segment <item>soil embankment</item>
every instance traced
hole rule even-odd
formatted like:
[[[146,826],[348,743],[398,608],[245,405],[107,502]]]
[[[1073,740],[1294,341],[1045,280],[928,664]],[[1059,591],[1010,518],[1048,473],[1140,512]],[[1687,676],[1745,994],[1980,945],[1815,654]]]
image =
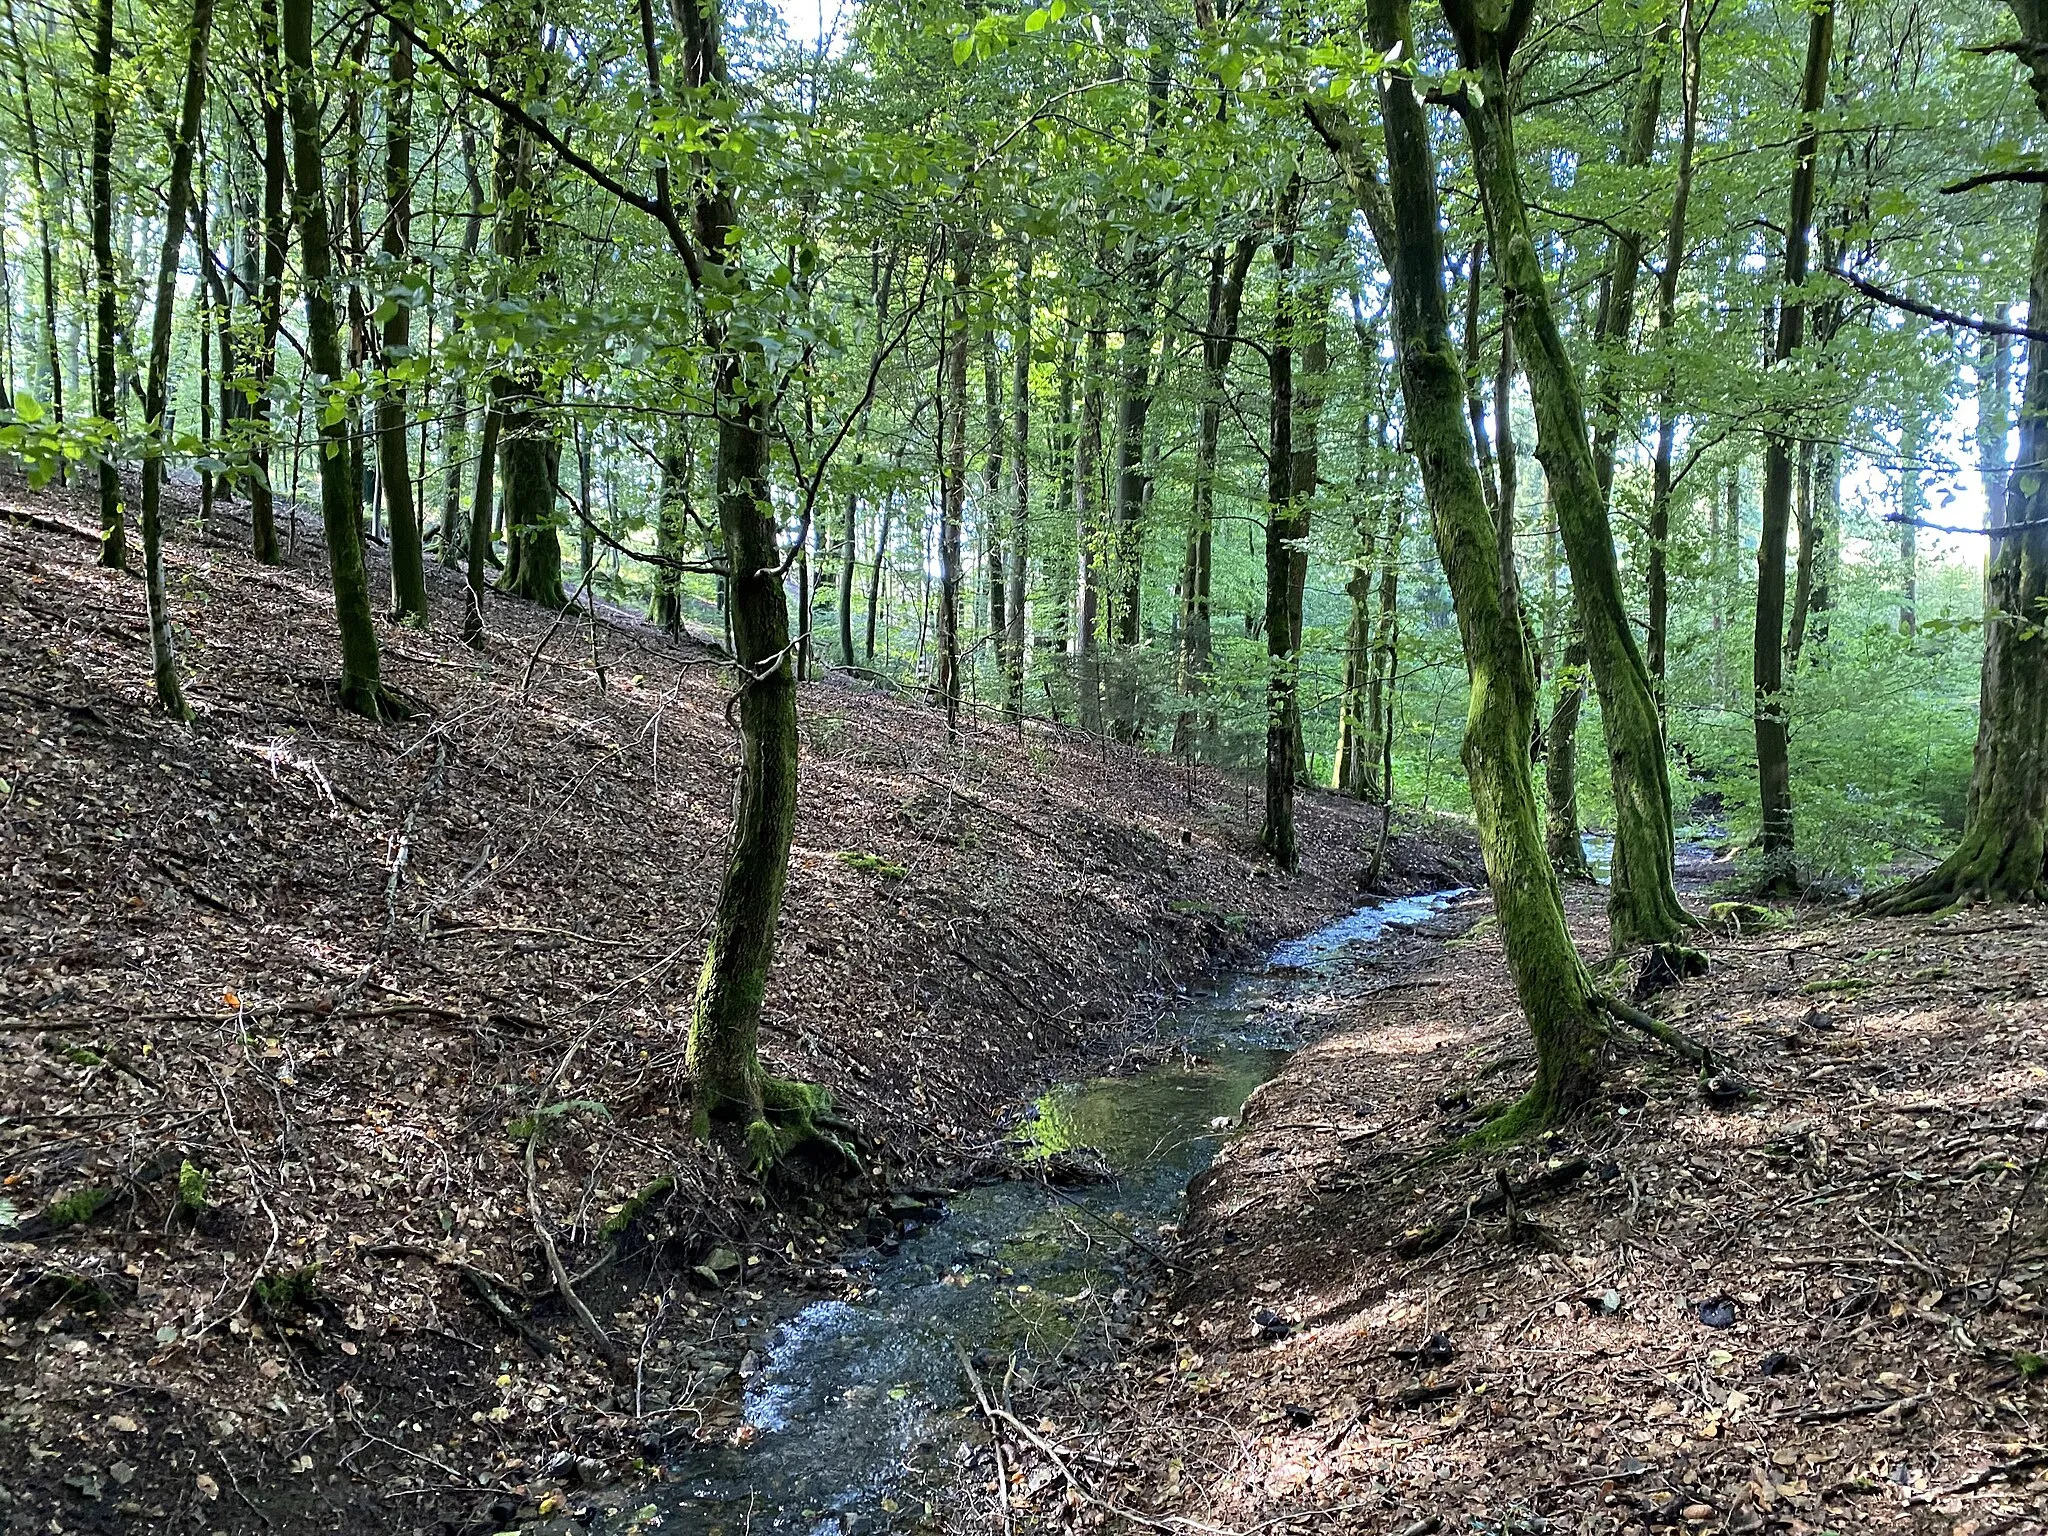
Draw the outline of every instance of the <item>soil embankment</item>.
[[[1809,914],[1767,933],[1711,938],[1713,970],[1654,1004],[1762,1090],[1746,1103],[1710,1107],[1691,1068],[1622,1038],[1609,1109],[1536,1145],[1488,1156],[1454,1150],[1457,1137],[1526,1081],[1528,1045],[1489,919],[1396,976],[1360,975],[1332,1008],[1332,1029],[1253,1098],[1242,1135],[1196,1184],[1177,1259],[1191,1271],[1133,1332],[1117,1369],[1068,1379],[1031,1403],[1040,1429],[1089,1486],[1084,1499],[1032,1444],[1018,1443],[1031,1510],[1063,1502],[1200,1521],[1202,1530],[1332,1532],[2034,1532],[2048,1519],[2048,1012],[2039,995],[2048,919],[2035,912],[1974,912],[1929,922]],[[1605,941],[1597,894],[1580,888],[1569,899],[1589,954]],[[1496,1201],[1502,1172],[1522,1194],[1511,1213]]]
[[[762,1039],[774,1071],[824,1084],[868,1137],[868,1184],[761,1193],[718,1152],[688,1135],[682,1050],[701,943],[723,855],[736,752],[717,655],[616,612],[566,618],[494,601],[481,654],[459,643],[459,584],[438,571],[431,629],[383,628],[386,676],[422,709],[410,724],[378,728],[334,708],[331,610],[318,549],[305,542],[281,570],[254,566],[231,519],[200,534],[180,503],[169,558],[174,625],[198,721],[185,729],[153,710],[140,580],[95,568],[86,497],[9,491],[0,527],[0,803],[9,879],[0,943],[0,1528],[16,1530],[499,1529],[660,1457],[667,1436],[730,1431],[733,1370],[780,1297],[832,1288],[845,1249],[888,1232],[888,1187],[991,1146],[1022,1091],[1101,1056],[1177,982],[1352,906],[1377,817],[1325,796],[1304,801],[1302,876],[1271,879],[1241,787],[1046,726],[973,725],[956,748],[924,705],[835,677],[803,688],[802,813]],[[610,1362],[558,1296],[536,1232],[548,1233],[609,1338]]]

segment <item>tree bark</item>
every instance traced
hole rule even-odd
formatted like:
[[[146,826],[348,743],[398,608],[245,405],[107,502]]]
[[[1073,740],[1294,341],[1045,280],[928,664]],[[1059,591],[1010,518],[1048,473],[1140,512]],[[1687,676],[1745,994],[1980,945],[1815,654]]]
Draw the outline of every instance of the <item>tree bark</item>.
[[[1545,735],[1546,850],[1552,866],[1562,878],[1589,881],[1595,877],[1585,852],[1576,791],[1577,734],[1585,693],[1587,654],[1583,640],[1575,633],[1566,643],[1555,679],[1555,696]]]
[[[404,294],[392,294],[392,312],[384,323],[382,339],[384,386],[376,408],[383,498],[389,527],[393,617],[424,624],[428,616],[419,511],[414,503],[407,435],[406,390],[392,379],[390,371],[411,357],[411,302]],[[410,279],[413,56],[411,34],[395,20],[390,24],[386,104],[386,207],[383,242],[387,278]]]
[[[1759,575],[1753,644],[1754,730],[1759,776],[1760,848],[1770,883],[1787,884],[1793,878],[1794,829],[1784,657],[1786,557],[1793,496],[1793,465],[1790,440],[1781,428],[1767,433],[1758,558]],[[1771,363],[1782,367],[1804,343],[1805,305],[1798,292],[1806,279],[1815,184],[1818,132],[1816,117],[1824,101],[1833,41],[1834,0],[1820,0],[1811,13],[1800,103],[1802,126],[1796,142],[1784,255],[1784,295],[1780,303]]]
[[[344,375],[338,319],[332,289],[332,248],[322,164],[323,126],[313,80],[312,0],[282,0],[282,25],[288,108],[294,144],[293,205],[299,231],[309,350],[319,396],[315,401],[321,459],[322,518],[338,624],[342,669],[338,694],[344,707],[373,719],[383,719],[389,704],[381,681],[379,652],[364,563],[360,485],[350,481],[352,464],[346,414],[330,410],[324,397]]]
[[[1101,698],[1097,628],[1103,534],[1100,524],[1098,481],[1102,445],[1106,362],[1106,335],[1098,300],[1089,325],[1079,422],[1075,435],[1073,481],[1077,558],[1076,598],[1069,646],[1075,659],[1081,723],[1085,732],[1100,734],[1102,727]]]
[[[56,248],[49,211],[52,193],[42,153],[42,145],[27,70],[27,64],[12,0],[6,0],[6,12],[21,103],[24,135],[34,189],[41,263],[43,335],[53,421],[60,426],[65,422],[64,381],[58,334]],[[100,565],[117,569],[125,566],[125,533],[110,537],[103,525]],[[106,23],[111,49],[111,17]],[[60,484],[65,482],[60,464]],[[111,124],[111,101],[107,107]],[[96,74],[104,75],[95,63]]]
[[[1671,355],[1678,285],[1686,252],[1686,235],[1695,155],[1700,94],[1701,28],[1695,26],[1691,0],[1681,0],[1676,22],[1680,45],[1681,125],[1673,195],[1657,289],[1656,345],[1660,376],[1657,389],[1658,429],[1653,457],[1647,583],[1646,657],[1661,716],[1667,705],[1666,685],[1669,641],[1669,560],[1677,419],[1674,359]]]
[[[192,197],[193,172],[206,88],[207,55],[214,0],[193,0],[189,23],[185,69],[179,114],[173,143],[164,230],[156,274],[155,301],[145,387],[140,527],[155,686],[160,706],[175,717],[189,720],[191,712],[182,694],[172,638],[163,563],[161,502],[164,470],[164,433],[178,270]]]
[[[1527,8],[1516,9],[1504,27],[1482,26],[1473,0],[1449,0],[1445,12],[1463,61],[1484,90],[1461,92],[1458,107],[1468,132],[1497,269],[1536,415],[1538,456],[1544,467],[1569,567],[1592,680],[1600,700],[1616,814],[1616,848],[1609,896],[1610,942],[1615,952],[1674,940],[1695,922],[1677,900],[1674,875],[1674,817],[1662,728],[1655,695],[1624,604],[1611,529],[1578,378],[1555,317],[1531,231],[1514,141],[1510,70],[1528,20]],[[1621,301],[1621,284],[1615,283],[1609,306]]]
[[[1409,436],[1416,452],[1441,562],[1451,588],[1470,678],[1469,706],[1462,753],[1508,964],[1537,1049],[1537,1081],[1523,1101],[1493,1127],[1499,1135],[1577,1111],[1598,1092],[1606,1028],[1594,1005],[1591,981],[1566,929],[1557,879],[1543,851],[1529,758],[1536,680],[1522,624],[1501,599],[1496,528],[1480,483],[1465,405],[1466,391],[1450,336],[1444,292],[1437,163],[1421,101],[1407,76],[1389,73],[1378,78],[1389,170],[1387,187],[1376,181],[1361,138],[1340,109],[1314,103],[1311,120],[1331,145],[1391,275],[1395,339]],[[1413,56],[1406,0],[1369,0],[1370,43],[1384,53],[1397,44]]]

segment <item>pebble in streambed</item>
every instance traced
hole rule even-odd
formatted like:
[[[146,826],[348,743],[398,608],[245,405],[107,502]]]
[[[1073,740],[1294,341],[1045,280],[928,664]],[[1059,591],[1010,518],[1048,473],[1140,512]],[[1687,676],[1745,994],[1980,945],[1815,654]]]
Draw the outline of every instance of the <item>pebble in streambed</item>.
[[[1025,1158],[1099,1154],[1112,1179],[1053,1190],[1036,1180],[1010,1179],[965,1190],[909,1237],[852,1265],[848,1295],[812,1304],[771,1330],[744,1376],[741,1428],[676,1449],[664,1483],[646,1494],[672,1526],[705,1536],[875,1536],[933,1529],[970,1445],[976,1422],[958,1358],[965,1349],[987,1380],[1063,1349],[1103,1350],[1137,1295],[1127,1276],[1178,1213],[1187,1182],[1206,1166],[1252,1090],[1275,1073],[1296,1044],[1285,1006],[1393,927],[1420,924],[1464,893],[1442,892],[1369,907],[1273,952],[1270,966],[1188,999],[1161,1022],[1160,1035],[1179,1044],[1158,1065],[1130,1075],[1061,1085],[1038,1099],[1016,1135]]]

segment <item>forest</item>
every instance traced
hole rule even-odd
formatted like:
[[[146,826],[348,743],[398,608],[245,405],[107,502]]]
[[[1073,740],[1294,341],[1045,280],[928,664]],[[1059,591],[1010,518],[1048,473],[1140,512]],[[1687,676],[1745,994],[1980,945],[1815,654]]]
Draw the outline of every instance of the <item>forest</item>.
[[[2048,369],[2048,6],[2033,0],[1354,0],[1342,6],[900,0],[0,0],[0,813],[11,877],[0,955],[0,1525],[9,1530],[878,1531],[2039,1531],[2048,1500],[2048,1022],[2036,1000],[2048,901]]]

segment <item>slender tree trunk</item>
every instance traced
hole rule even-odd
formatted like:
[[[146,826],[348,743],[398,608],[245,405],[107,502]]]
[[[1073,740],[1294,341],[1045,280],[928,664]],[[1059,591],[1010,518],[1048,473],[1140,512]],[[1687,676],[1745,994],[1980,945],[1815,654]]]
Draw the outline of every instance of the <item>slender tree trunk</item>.
[[[1675,450],[1677,427],[1675,360],[1671,355],[1678,285],[1686,251],[1686,234],[1695,155],[1700,89],[1700,30],[1694,23],[1691,0],[1681,0],[1676,22],[1680,45],[1681,126],[1672,203],[1657,286],[1656,353],[1660,372],[1657,390],[1658,428],[1653,457],[1647,583],[1646,659],[1662,716],[1667,704],[1666,684],[1669,641],[1669,563]],[[1714,627],[1720,628],[1717,606]]]
[[[273,409],[269,387],[276,370],[276,354],[283,316],[283,287],[291,233],[287,197],[288,158],[285,93],[279,56],[280,40],[277,0],[260,0],[260,115],[263,138],[262,269],[257,301],[257,335],[254,364],[255,394],[249,410],[255,468],[248,494],[252,528],[252,554],[259,563],[276,566],[281,560],[276,523],[274,488],[270,477]]]
[[[1465,405],[1466,389],[1451,341],[1444,290],[1437,166],[1423,106],[1409,77],[1388,72],[1377,79],[1390,170],[1387,187],[1372,172],[1363,141],[1339,108],[1312,105],[1311,119],[1335,151],[1354,198],[1365,214],[1391,279],[1395,336],[1408,432],[1420,468],[1441,562],[1451,589],[1471,683],[1462,755],[1511,976],[1537,1048],[1537,1080],[1525,1101],[1495,1126],[1497,1135],[1576,1111],[1600,1088],[1605,1030],[1593,1004],[1591,981],[1567,931],[1557,879],[1544,853],[1528,755],[1537,685],[1523,625],[1501,599],[1496,527],[1481,487]],[[1403,0],[1369,0],[1370,43],[1384,53],[1397,44],[1412,57],[1408,10]]]
[[[1397,501],[1390,504],[1386,537],[1382,540],[1378,585],[1378,611],[1372,645],[1372,659],[1366,715],[1370,733],[1366,755],[1376,766],[1378,777],[1371,794],[1390,811],[1394,796],[1392,769],[1396,670],[1398,665],[1398,599],[1401,551],[1408,517],[1406,505]]]
[[[427,617],[424,557],[418,510],[414,503],[407,437],[405,386],[392,380],[388,371],[411,357],[411,303],[403,294],[394,294],[382,337],[385,386],[376,408],[383,495],[390,536],[393,617],[424,624]],[[413,59],[411,33],[395,19],[390,23],[386,128],[386,208],[383,243],[387,279],[407,276],[410,256]]]
[[[467,381],[451,374],[444,397],[447,420],[442,443],[442,511],[437,554],[442,567],[451,569],[464,560],[469,546],[468,524],[462,518],[461,481],[469,448],[471,408]],[[472,270],[482,239],[484,196],[473,128],[465,115],[460,134],[463,170],[468,200],[457,271],[466,277]],[[454,312],[451,334],[460,334],[464,320],[459,294],[450,302]]]
[[[1576,789],[1577,732],[1585,694],[1587,651],[1582,639],[1575,633],[1565,644],[1555,682],[1556,692],[1545,736],[1546,851],[1553,867],[1562,878],[1589,881],[1595,877],[1584,848]]]
[[[1265,536],[1265,630],[1268,672],[1266,696],[1265,805],[1260,844],[1280,869],[1291,874],[1298,868],[1299,854],[1294,814],[1295,758],[1299,730],[1298,649],[1291,611],[1293,544],[1302,513],[1293,478],[1297,466],[1293,431],[1295,400],[1294,345],[1301,318],[1294,268],[1294,229],[1301,191],[1297,177],[1283,194],[1273,251],[1275,268],[1275,318],[1268,350],[1270,398],[1267,513]]]
[[[990,645],[998,678],[1007,690],[1008,598],[1002,501],[1006,420],[1001,393],[1001,378],[995,328],[991,323],[983,332],[983,388],[986,417],[987,448],[984,454],[980,522],[983,531],[985,554],[984,573],[987,589]]]
[[[1089,325],[1079,422],[1075,436],[1073,482],[1077,559],[1077,582],[1070,647],[1075,658],[1081,725],[1089,734],[1100,734],[1102,725],[1097,626],[1103,534],[1099,514],[1098,478],[1103,434],[1106,361],[1106,335],[1098,301]]]
[[[1184,704],[1175,726],[1174,752],[1189,755],[1207,732],[1206,712],[1197,702],[1206,691],[1212,660],[1212,607],[1215,494],[1223,412],[1223,397],[1241,311],[1245,283],[1260,242],[1247,234],[1228,249],[1219,244],[1211,252],[1206,328],[1202,342],[1202,388],[1191,493],[1187,549],[1182,578],[1181,644],[1177,682]]]
[[[867,594],[863,660],[871,667],[875,654],[878,616],[896,493],[892,489],[881,497],[880,520]]]
[[[312,0],[282,0],[283,47],[294,148],[293,202],[300,239],[309,349],[321,396],[344,376],[339,320],[333,296],[332,244],[322,166],[323,126],[313,80]],[[350,482],[351,458],[346,415],[330,413],[321,398],[316,403],[320,442],[322,515],[339,630],[342,668],[338,694],[344,707],[376,720],[391,708],[380,679],[380,659],[365,570],[360,513],[360,485]]]
[[[55,245],[49,209],[53,196],[42,152],[42,145],[31,92],[26,57],[16,20],[13,0],[4,0],[21,104],[24,135],[34,189],[41,262],[43,335],[53,420],[59,427],[65,422],[64,379],[58,336],[58,310]],[[120,569],[125,563],[125,535],[109,538],[103,526],[100,565]],[[111,103],[107,110],[111,124]]]
[[[1694,922],[1678,902],[1673,869],[1675,823],[1659,708],[1623,599],[1611,528],[1578,378],[1553,312],[1524,201],[1513,131],[1510,70],[1529,12],[1518,8],[1503,29],[1480,25],[1472,0],[1450,0],[1445,9],[1463,61],[1484,88],[1459,97],[1506,302],[1535,409],[1538,445],[1567,558],[1593,683],[1600,700],[1616,814],[1616,847],[1608,905],[1611,944],[1616,952],[1673,940]],[[1614,283],[1609,307],[1621,299],[1621,284]]]
[[[850,668],[855,665],[853,626],[854,585],[857,562],[857,535],[860,500],[858,491],[849,490],[846,499],[846,513],[841,543],[839,568],[837,574],[837,616],[840,667]]]
[[[1794,835],[1784,657],[1786,556],[1793,495],[1793,465],[1790,442],[1782,429],[1767,434],[1758,564],[1759,573],[1753,646],[1754,726],[1759,776],[1760,846],[1771,882],[1784,883],[1791,879]],[[1804,344],[1805,306],[1798,292],[1806,277],[1815,185],[1818,127],[1815,117],[1824,102],[1833,40],[1834,0],[1820,0],[1811,13],[1800,105],[1802,127],[1796,143],[1784,256],[1784,296],[1780,302],[1772,363],[1782,367]]]
[[[193,171],[206,89],[207,52],[211,29],[213,0],[194,0],[189,22],[184,80],[170,172],[163,238],[156,274],[155,302],[145,388],[141,500],[141,526],[155,687],[160,705],[179,720],[191,718],[179,679],[171,631],[163,563],[161,510],[165,420],[178,271],[193,190]]]
[[[96,325],[94,408],[111,440],[97,457],[100,524],[100,565],[116,569],[126,568],[126,534],[119,468],[112,439],[118,436],[120,412],[116,364],[118,296],[112,241],[112,158],[115,136],[111,76],[115,29],[114,0],[96,0],[93,54],[93,128],[90,181],[92,241],[95,273]]]
[[[1919,462],[1926,447],[1926,418],[1916,404],[1905,405],[1901,436],[1901,458],[1897,539],[1900,572],[1899,633],[1910,639],[1917,633],[1918,522],[1925,517],[1926,500]]]
[[[692,522],[691,486],[694,475],[692,444],[685,430],[670,425],[659,455],[658,505],[656,527],[656,554],[666,561],[681,561],[686,553],[689,528]],[[682,632],[682,574],[670,566],[656,566],[648,616],[650,621],[674,636]]]
[[[1003,646],[1006,711],[1011,721],[1021,723],[1027,662],[1027,623],[1028,567],[1031,554],[1030,409],[1033,336],[1033,243],[1027,235],[1019,240],[1016,309],[1012,332],[1011,471],[1013,492],[1011,552],[1006,609],[1007,632]]]
[[[948,336],[944,367],[944,446],[938,626],[939,656],[937,686],[946,711],[949,742],[957,739],[962,684],[961,623],[962,537],[966,491],[967,434],[966,387],[970,336],[969,303],[972,263],[971,234],[956,234],[953,264],[953,290],[948,303]]]

